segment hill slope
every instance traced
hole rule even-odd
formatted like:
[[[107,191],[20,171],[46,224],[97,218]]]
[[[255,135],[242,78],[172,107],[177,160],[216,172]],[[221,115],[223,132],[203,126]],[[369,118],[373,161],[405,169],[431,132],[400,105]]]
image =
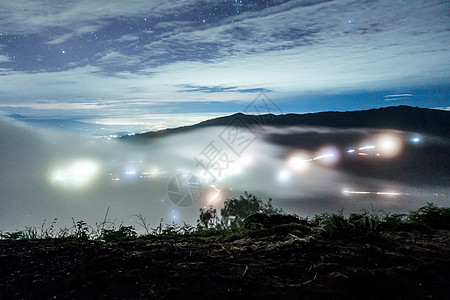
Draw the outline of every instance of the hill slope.
[[[341,112],[327,112],[303,114],[290,114],[278,115],[268,114],[255,116],[239,113],[224,117],[209,120],[190,126],[145,133],[134,136],[128,139],[138,139],[145,138],[160,137],[175,133],[182,133],[194,129],[215,126],[225,126],[231,124],[238,126],[266,125],[271,126],[314,126],[340,128],[362,128],[385,129],[393,129],[405,131],[412,131],[425,134],[450,137],[450,112],[446,111],[405,106],[397,106],[363,111]]]

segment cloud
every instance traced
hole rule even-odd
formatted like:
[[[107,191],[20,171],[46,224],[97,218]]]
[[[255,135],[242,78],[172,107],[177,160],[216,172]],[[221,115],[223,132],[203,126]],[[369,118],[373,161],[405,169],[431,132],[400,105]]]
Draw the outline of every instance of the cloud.
[[[143,59],[137,56],[129,55],[125,55],[121,53],[112,51],[109,51],[109,52],[103,55],[99,55],[100,57],[97,61],[97,63],[99,63],[103,65],[114,65],[115,67],[120,66],[133,66],[139,64],[143,61]]]
[[[409,89],[415,86],[447,82],[449,78],[450,59],[447,41],[449,18],[444,13],[446,4],[438,1],[418,1],[411,5],[406,1],[377,2],[363,1],[277,1],[268,6],[261,2],[243,3],[182,1],[130,1],[125,5],[119,1],[95,1],[79,0],[65,3],[50,1],[38,4],[34,1],[23,1],[4,4],[0,14],[2,31],[9,34],[32,34],[40,36],[45,46],[37,50],[52,49],[39,64],[19,60],[21,56],[12,61],[1,55],[0,60],[9,67],[0,71],[8,84],[0,86],[0,92],[20,103],[37,99],[96,99],[100,102],[110,99],[143,99],[151,103],[202,102],[214,100],[225,101],[249,101],[251,92],[273,91],[273,97],[298,99],[308,93],[342,93],[354,90],[379,91]],[[405,97],[384,97],[386,101],[400,100]],[[73,47],[62,58],[60,50]],[[26,91],[22,89],[25,84],[31,88]]]
[[[137,15],[142,15],[146,12],[151,11],[159,15],[163,15],[171,9],[175,9],[183,7],[183,3],[173,4],[169,2],[160,0],[143,2],[138,0],[134,0],[128,1],[125,6],[122,1],[112,1],[102,0],[98,1],[78,0],[63,3],[55,0],[40,3],[30,0],[26,0],[7,3],[2,5],[3,10],[0,10],[0,16],[4,25],[2,29],[5,32],[11,34],[32,32],[36,29],[39,31],[54,27],[64,27],[70,29],[74,28],[78,24],[88,24],[101,20],[105,20],[118,17],[133,17]],[[19,28],[18,24],[22,25]]]
[[[50,41],[46,44],[55,45],[61,44],[75,37],[79,37],[83,35],[84,34],[94,32],[103,27],[100,25],[93,25],[79,26],[79,24],[78,23],[75,30],[69,33],[59,36],[55,37]]]
[[[264,198],[273,198],[275,206],[281,206],[289,212],[305,215],[343,209],[347,212],[369,207],[373,202],[375,208],[393,212],[415,209],[429,201],[436,201],[436,194],[449,194],[448,186],[436,186],[432,188],[423,183],[422,173],[416,187],[385,179],[395,170],[409,176],[417,176],[417,169],[401,162],[393,161],[386,165],[390,168],[382,172],[366,168],[345,170],[340,167],[327,167],[320,164],[311,164],[305,172],[295,175],[292,171],[288,179],[279,181],[278,172],[287,166],[285,160],[291,151],[305,150],[312,155],[329,136],[337,140],[336,147],[348,147],[348,142],[355,142],[378,133],[377,131],[320,129],[312,128],[292,128],[284,138],[288,140],[300,133],[305,143],[298,139],[294,148],[271,142],[269,136],[260,135],[243,153],[248,159],[240,161],[218,137],[226,128],[222,127],[202,129],[137,144],[132,142],[95,140],[74,134],[34,129],[10,120],[0,119],[0,196],[0,230],[17,230],[27,226],[41,226],[43,219],[52,220],[58,217],[58,226],[71,226],[71,217],[93,224],[104,216],[106,209],[110,207],[111,216],[128,225],[134,225],[131,215],[141,212],[148,218],[152,227],[157,225],[162,217],[169,224],[173,219],[173,210],[177,213],[175,221],[180,223],[184,220],[195,225],[199,208],[207,204],[209,184],[204,183],[204,198],[191,207],[181,209],[170,202],[167,192],[169,180],[180,172],[187,172],[200,176],[204,170],[195,163],[194,157],[201,158],[201,152],[211,143],[228,154],[230,159],[243,164],[241,172],[234,173],[217,182],[217,188],[221,190],[219,202],[214,205],[220,209],[224,200],[247,191]],[[93,163],[98,171],[93,178],[81,184],[74,178],[62,178],[68,169],[80,162]],[[409,194],[395,197],[346,195],[342,192],[345,188],[358,191],[392,191]],[[151,171],[161,175],[144,179]],[[279,132],[273,130],[267,135],[279,137]],[[449,204],[448,198],[442,197],[441,205]],[[377,169],[382,162],[376,161]],[[137,174],[126,174],[127,170]]]
[[[384,96],[384,100],[387,101],[394,101],[405,100],[410,98],[414,96],[411,94],[391,94],[393,95],[388,95]]]
[[[0,63],[2,63],[11,62],[11,61],[10,57],[9,57],[5,55],[0,55]]]
[[[180,87],[185,88],[182,90],[178,92],[185,92],[192,93],[190,92],[212,93],[222,93],[226,92],[249,93],[254,93],[254,94],[258,93],[263,92],[267,93],[272,91],[263,88],[245,89],[240,89],[236,86],[232,87],[226,87],[216,86],[212,87],[204,86],[180,85]]]
[[[391,98],[406,97],[411,97],[414,95],[410,94],[394,94],[392,95],[387,95],[383,97],[387,98]]]
[[[139,40],[139,37],[135,35],[129,34],[125,35],[124,35],[117,39],[115,40],[118,42],[133,42]]]

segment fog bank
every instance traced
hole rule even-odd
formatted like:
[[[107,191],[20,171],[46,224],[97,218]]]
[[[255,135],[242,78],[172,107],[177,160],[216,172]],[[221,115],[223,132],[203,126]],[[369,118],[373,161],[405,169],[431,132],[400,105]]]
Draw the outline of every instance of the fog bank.
[[[91,224],[102,220],[109,206],[111,219],[117,218],[117,224],[136,225],[136,213],[147,217],[154,228],[163,217],[165,223],[177,222],[195,224],[200,207],[212,205],[220,209],[225,198],[238,196],[247,191],[266,200],[273,197],[275,206],[280,206],[286,211],[304,216],[322,212],[342,209],[347,212],[373,208],[394,212],[416,209],[429,201],[446,206],[450,205],[448,178],[450,163],[448,141],[435,137],[420,136],[410,132],[300,127],[292,128],[254,128],[245,132],[233,132],[227,127],[204,128],[177,135],[137,142],[117,139],[109,140],[47,130],[36,130],[7,119],[1,119],[0,127],[0,230],[17,230],[27,226],[40,226],[45,219],[49,222],[58,217],[57,226],[71,225],[71,217]]]

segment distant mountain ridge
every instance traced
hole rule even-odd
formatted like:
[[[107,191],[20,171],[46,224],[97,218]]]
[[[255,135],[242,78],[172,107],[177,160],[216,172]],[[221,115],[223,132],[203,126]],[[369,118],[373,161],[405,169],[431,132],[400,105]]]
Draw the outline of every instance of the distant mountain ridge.
[[[48,119],[44,118],[36,118],[25,116],[18,114],[11,114],[6,116],[29,125],[36,128],[55,129],[66,131],[78,132],[85,133],[92,133],[95,135],[111,134],[118,135],[125,135],[132,132],[124,128],[125,126],[109,125],[93,123],[89,122],[85,122],[72,119],[64,119],[52,118]]]
[[[249,126],[256,125],[279,126],[285,127],[292,126],[313,126],[339,128],[361,128],[384,129],[391,129],[415,132],[425,134],[442,136],[450,138],[450,112],[441,110],[420,108],[407,106],[399,106],[395,107],[390,107],[360,111],[336,112],[335,111],[303,114],[294,114],[294,113],[279,115],[268,114],[260,115],[247,115],[242,113],[238,113],[228,116],[207,120],[194,125],[139,134],[131,137],[124,137],[128,139],[135,139],[160,137],[172,134],[181,133],[200,128],[215,126],[226,126],[230,124],[234,126]]]

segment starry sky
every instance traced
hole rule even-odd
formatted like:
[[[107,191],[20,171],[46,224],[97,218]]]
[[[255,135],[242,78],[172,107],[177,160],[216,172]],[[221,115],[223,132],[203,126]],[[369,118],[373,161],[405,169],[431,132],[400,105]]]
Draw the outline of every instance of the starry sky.
[[[397,105],[407,105],[431,108],[449,109],[448,95],[450,84],[449,2],[434,0],[299,0],[295,1],[283,0],[254,1],[250,0],[183,1],[179,0],[150,1],[78,0],[16,1],[0,0],[0,114],[20,114],[28,117],[71,119],[108,124],[159,123],[169,127],[193,123],[213,117],[241,111],[263,91],[284,113],[366,109]]]

